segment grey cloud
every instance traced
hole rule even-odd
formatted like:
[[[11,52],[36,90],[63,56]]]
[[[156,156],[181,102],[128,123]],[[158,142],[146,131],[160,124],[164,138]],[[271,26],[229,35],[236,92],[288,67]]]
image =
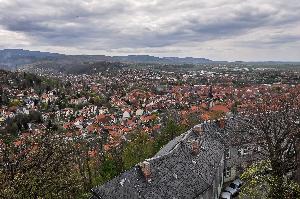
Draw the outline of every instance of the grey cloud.
[[[284,43],[296,42],[300,42],[300,35],[277,35],[279,36],[275,36],[271,37],[269,42],[265,42],[268,43],[276,44],[275,43],[281,44]]]
[[[9,31],[21,33],[27,36],[32,45],[47,46],[74,47],[82,49],[96,49],[101,50],[155,48],[167,47],[187,42],[205,42],[215,40],[223,40],[237,38],[254,30],[270,30],[290,24],[297,24],[300,20],[298,15],[300,6],[299,0],[247,0],[243,1],[235,0],[216,0],[212,1],[198,0],[189,0],[183,1],[175,0],[171,2],[163,0],[146,0],[142,1],[138,0],[74,0],[70,1],[64,0],[2,0],[0,7],[0,25]],[[276,39],[280,43],[280,35],[272,40],[275,45]],[[282,42],[288,41],[288,38],[282,38]],[[295,33],[296,37],[290,40],[296,39],[300,32]]]
[[[241,47],[261,48],[267,48],[265,49],[272,48],[276,48],[276,47],[285,45],[290,44],[300,44],[300,35],[296,35],[291,33],[291,34],[270,35],[269,35],[263,38],[256,39],[252,39],[245,41],[238,41],[237,44],[238,45]]]

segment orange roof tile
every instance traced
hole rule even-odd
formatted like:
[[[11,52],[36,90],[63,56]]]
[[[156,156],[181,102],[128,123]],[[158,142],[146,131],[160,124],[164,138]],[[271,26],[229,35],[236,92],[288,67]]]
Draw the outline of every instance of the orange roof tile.
[[[205,113],[201,115],[201,119],[205,120],[209,120],[210,118],[209,114]]]
[[[226,106],[220,105],[216,105],[212,107],[211,110],[214,111],[222,111],[226,113],[230,111]]]

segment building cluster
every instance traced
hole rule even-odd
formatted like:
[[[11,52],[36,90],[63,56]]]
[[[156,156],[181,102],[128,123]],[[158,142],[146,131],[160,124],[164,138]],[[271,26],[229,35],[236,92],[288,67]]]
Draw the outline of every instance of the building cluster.
[[[233,117],[231,118],[206,122],[195,127],[171,141],[164,147],[153,157],[142,162],[103,185],[93,189],[93,199],[112,198],[110,199],[119,198],[186,198],[209,199],[218,199],[224,183],[233,180],[241,174],[243,170],[253,163],[264,159],[266,152],[261,149],[260,145],[251,141],[250,134],[254,129],[248,124],[247,119],[239,117]]]
[[[42,78],[49,78],[61,82],[61,87],[51,87],[41,91],[32,87],[22,88],[13,76],[9,76],[5,73],[0,74],[6,77],[1,87],[2,98],[6,98],[7,103],[0,106],[0,125],[3,130],[7,123],[19,114],[29,115],[33,110],[41,113],[45,126],[49,120],[61,126],[66,130],[85,137],[91,134],[101,135],[104,133],[108,134],[108,139],[104,146],[104,150],[109,150],[128,140],[130,134],[143,131],[153,135],[158,133],[170,115],[179,123],[189,126],[204,121],[217,119],[224,116],[229,116],[238,112],[242,112],[250,107],[253,107],[266,96],[275,97],[282,93],[291,93],[300,89],[298,84],[294,82],[285,82],[289,73],[283,72],[277,82],[270,84],[264,84],[252,82],[254,76],[260,75],[262,79],[267,79],[261,72],[251,71],[245,69],[241,70],[220,67],[209,70],[193,71],[178,71],[178,72],[159,70],[149,68],[143,69],[126,68],[115,70],[109,70],[93,74],[80,74],[46,73],[39,71]],[[25,133],[40,129],[42,125],[29,124],[30,128],[24,128]],[[236,82],[244,82],[240,85],[236,85]],[[293,77],[300,74],[293,72]]]
[[[23,153],[27,153],[37,146],[26,146],[27,141],[36,135],[41,135],[50,129],[59,130],[67,135],[67,139],[87,141],[87,157],[94,160],[130,142],[135,135],[141,132],[149,133],[151,140],[160,135],[163,129],[170,119],[181,125],[192,129],[171,141],[152,158],[144,161],[105,184],[92,190],[95,198],[218,198],[223,184],[234,179],[249,165],[263,158],[264,152],[257,141],[253,143],[250,135],[253,130],[247,119],[238,117],[239,113],[248,113],[267,99],[280,99],[285,96],[299,94],[300,88],[300,74],[296,71],[255,69],[219,66],[200,70],[167,70],[153,67],[135,68],[110,68],[104,71],[90,74],[68,74],[40,69],[35,71],[35,75],[22,71],[16,72],[0,71],[0,151],[4,149],[7,141],[12,140],[13,145]],[[271,107],[276,106],[270,102],[266,104]],[[8,138],[11,133],[12,138]]]

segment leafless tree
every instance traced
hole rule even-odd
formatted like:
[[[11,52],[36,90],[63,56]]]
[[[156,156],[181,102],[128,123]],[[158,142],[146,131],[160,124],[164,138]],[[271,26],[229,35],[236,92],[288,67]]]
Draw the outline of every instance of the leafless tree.
[[[270,173],[275,181],[271,186],[269,197],[272,198],[284,198],[285,196],[281,186],[285,179],[285,177],[288,173],[297,171],[299,174],[299,160],[297,162],[297,156],[299,159],[300,130],[300,114],[299,93],[289,93],[281,96],[272,96],[263,99],[252,108],[247,114],[252,127],[253,127],[255,134],[252,138],[261,143],[264,150],[271,165],[271,169]]]

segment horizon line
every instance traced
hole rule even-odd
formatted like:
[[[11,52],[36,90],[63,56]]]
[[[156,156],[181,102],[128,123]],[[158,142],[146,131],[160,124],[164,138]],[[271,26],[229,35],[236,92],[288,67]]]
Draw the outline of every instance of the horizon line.
[[[251,61],[237,60],[233,61],[223,60],[215,60],[210,58],[202,57],[182,56],[159,56],[151,54],[132,54],[120,55],[116,55],[96,54],[72,54],[62,53],[50,51],[33,50],[20,48],[0,48],[0,51],[9,50],[20,50],[34,52],[47,53],[63,55],[68,56],[97,56],[116,57],[136,56],[149,56],[161,58],[177,58],[182,59],[186,58],[201,59],[206,59],[212,62],[223,62],[234,63],[239,62],[250,63],[254,63],[261,62],[261,63],[265,62],[269,62],[288,63],[300,63],[300,60],[287,61],[273,60],[261,60]]]

